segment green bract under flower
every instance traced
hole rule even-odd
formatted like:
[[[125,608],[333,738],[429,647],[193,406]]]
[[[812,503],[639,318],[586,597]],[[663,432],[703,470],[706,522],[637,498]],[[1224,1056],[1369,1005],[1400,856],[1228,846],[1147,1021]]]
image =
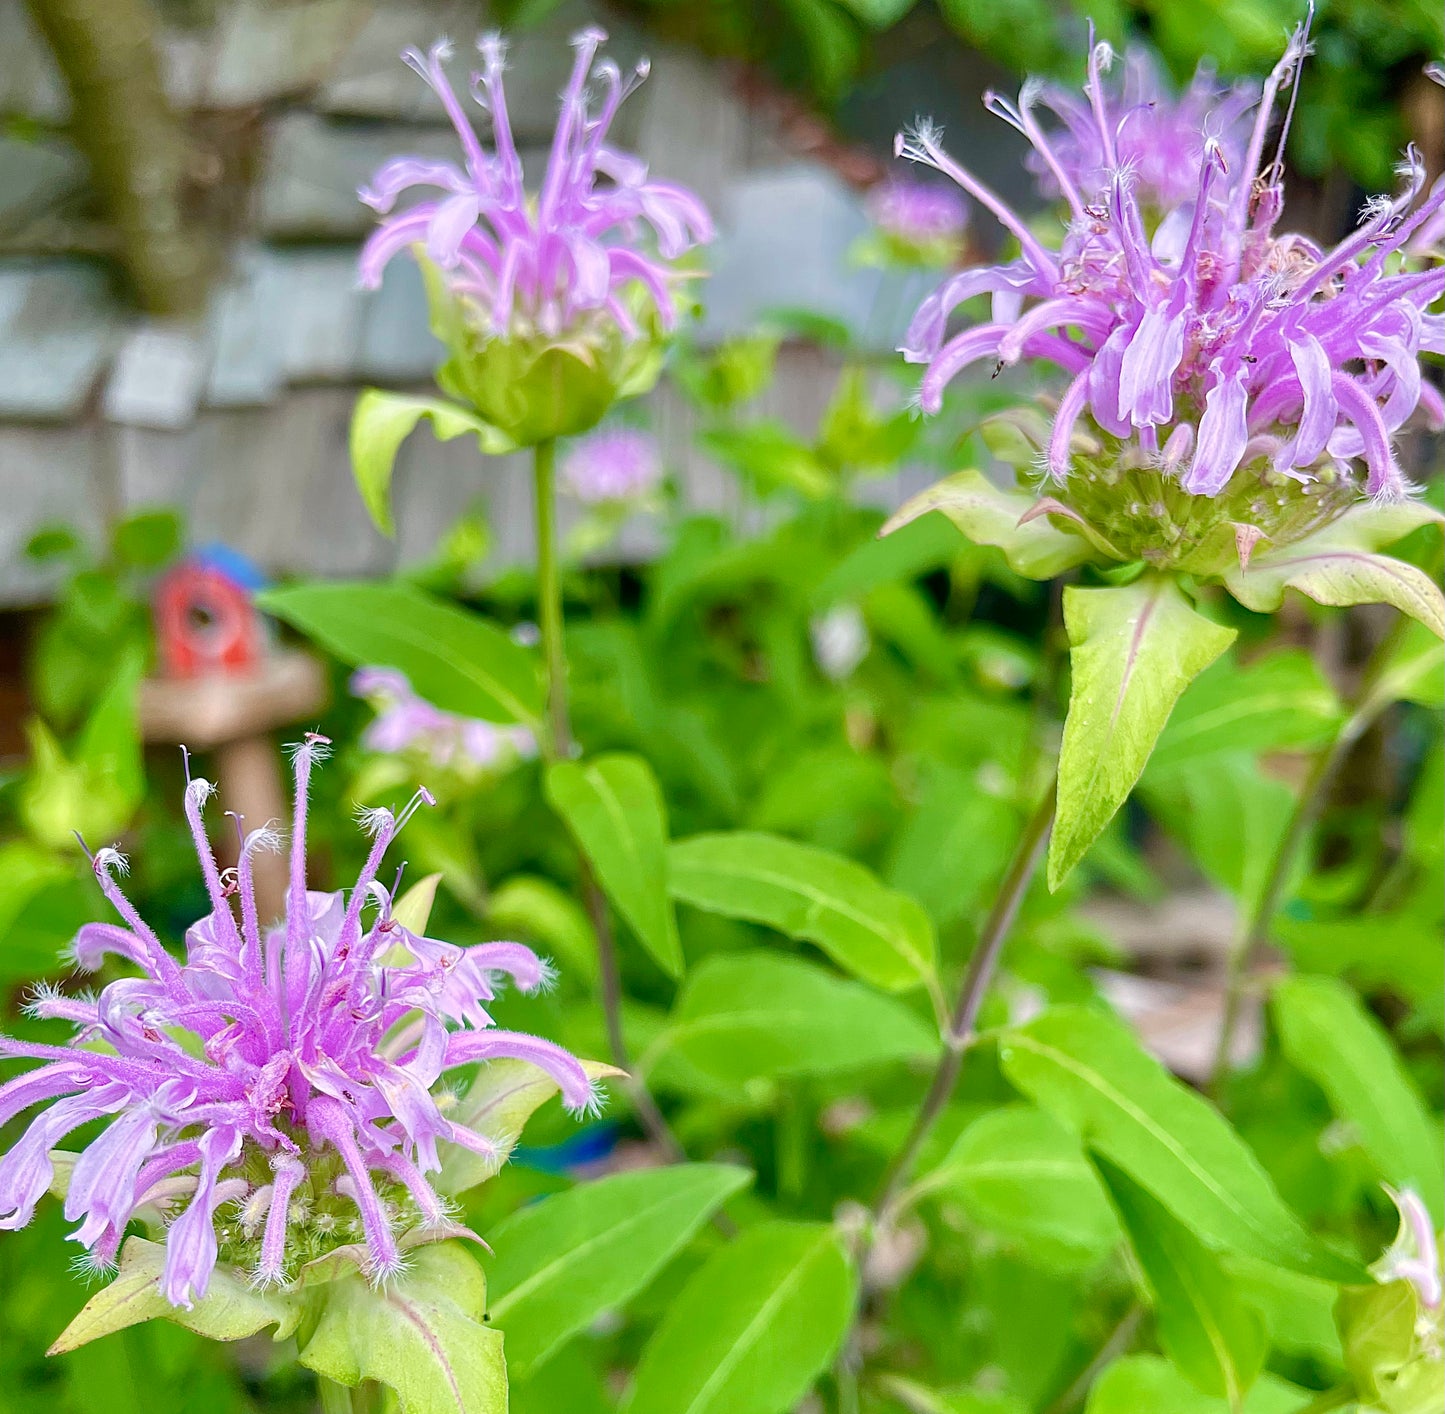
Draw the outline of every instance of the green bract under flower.
[[[433,331],[448,353],[436,376],[439,387],[520,446],[583,433],[597,425],[615,402],[647,392],[655,383],[662,367],[662,331],[655,318],[639,307],[637,314],[642,337],[626,338],[614,320],[603,316],[583,316],[563,335],[549,335],[516,319],[504,336],[492,331],[483,311],[447,286],[434,268],[424,264]]]

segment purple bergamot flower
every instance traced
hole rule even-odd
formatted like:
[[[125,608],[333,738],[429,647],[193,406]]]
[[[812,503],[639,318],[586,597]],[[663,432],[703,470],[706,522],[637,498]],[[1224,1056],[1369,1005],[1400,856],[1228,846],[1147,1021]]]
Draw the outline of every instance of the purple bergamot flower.
[[[696,196],[678,185],[651,180],[642,160],[606,145],[607,132],[622,102],[648,72],[644,63],[626,80],[612,61],[593,62],[605,33],[587,28],[574,39],[576,57],[562,101],[541,187],[529,192],[510,125],[504,90],[505,45],[497,34],[481,38],[482,71],[471,78],[469,96],[490,116],[491,144],[485,147],[443,67],[452,49],[442,40],[425,55],[412,48],[402,56],[439,96],[461,142],[466,165],[402,156],[385,163],[359,195],[379,213],[391,213],[399,195],[416,186],[436,189],[441,194],[388,216],[364,245],[359,274],[365,287],[376,287],[385,264],[400,251],[421,247],[478,326],[499,335],[520,331],[556,339],[589,317],[610,320],[630,339],[641,332],[629,292],[642,291],[665,329],[675,321],[672,262],[713,235],[709,214]],[[655,254],[641,240],[644,226],[652,230]]]
[[[453,1144],[495,1159],[500,1142],[449,1119],[432,1089],[445,1071],[506,1056],[537,1065],[555,1080],[569,1109],[593,1109],[595,1089],[578,1059],[536,1036],[496,1030],[486,1008],[503,976],[530,992],[549,981],[550,967],[521,944],[501,942],[462,947],[411,933],[393,914],[393,893],[376,880],[385,852],[412,812],[431,799],[423,789],[399,815],[380,808],[363,815],[373,844],[351,896],[308,890],[304,867],[310,771],[329,743],[313,733],[297,748],[289,886],[284,921],[267,928],[257,916],[251,861],[282,842],[270,825],[243,835],[236,869],[220,871],[201,820],[212,784],[190,779],[184,805],[213,909],[186,931],[184,961],[172,957],[117,885],[127,862],[114,848],[100,849],[92,858],[95,876],[122,923],[87,923],[73,942],[74,963],[87,972],[112,953],[139,970],[87,997],[44,988],[29,1007],[34,1016],[71,1022],[77,1033],[68,1046],[0,1038],[0,1057],[27,1057],[44,1063],[0,1086],[0,1123],[45,1103],[0,1163],[0,1229],[25,1226],[54,1177],[53,1148],[82,1125],[107,1117],[110,1123],[75,1157],[63,1208],[92,1267],[113,1266],[127,1225],[139,1209],[167,1219],[162,1293],[176,1307],[203,1297],[218,1259],[246,1268],[263,1284],[290,1280],[301,1263],[343,1244],[363,1241],[369,1277],[382,1281],[402,1267],[398,1236],[413,1228],[449,1230],[448,1209],[425,1175],[441,1167],[440,1145]],[[222,1205],[233,1205],[236,1216],[217,1229]]]
[[[1402,166],[1403,190],[1368,202],[1357,230],[1332,248],[1276,229],[1283,206],[1282,163],[1265,151],[1275,106],[1309,49],[1299,30],[1263,88],[1241,160],[1231,160],[1223,137],[1203,128],[1194,185],[1186,201],[1161,212],[1143,199],[1140,174],[1153,157],[1120,139],[1131,131],[1130,113],[1104,89],[1108,46],[1094,47],[1084,92],[1104,176],[1093,191],[1083,191],[1028,111],[1037,93],[1027,88],[1007,116],[1027,134],[1068,204],[1069,222],[1054,245],[942,149],[939,132],[925,124],[899,138],[900,154],[943,171],[998,218],[1019,243],[1017,258],[950,277],[919,307],[901,350],[908,360],[927,365],[919,395],[925,413],[939,410],[946,385],[972,363],[988,360],[997,375],[1021,363],[1052,364],[1069,378],[1039,452],[1059,500],[1103,535],[1120,558],[1180,565],[1223,523],[1287,544],[1339,515],[1364,493],[1387,501],[1409,491],[1393,450],[1392,437],[1417,411],[1439,426],[1445,401],[1421,376],[1421,354],[1445,352],[1445,268],[1419,270],[1403,252],[1445,204],[1445,185],[1423,197],[1423,166],[1412,148]],[[990,298],[990,317],[951,334],[950,316],[975,295]],[[1160,136],[1135,119],[1140,142],[1157,141],[1164,156],[1179,147],[1175,124]]]
[[[919,181],[896,175],[870,189],[865,200],[865,209],[881,241],[882,260],[871,263],[932,267],[952,265],[961,257],[968,216],[967,206],[954,188],[934,182]]]
[[[352,693],[371,703],[378,714],[362,733],[362,744],[371,750],[387,754],[415,751],[440,768],[485,770],[518,758],[528,758],[536,754],[536,739],[527,727],[501,725],[444,712],[416,695],[404,673],[385,667],[365,667],[356,671],[349,682]]]
[[[654,489],[664,475],[661,456],[655,439],[644,431],[625,427],[614,427],[596,431],[579,440],[569,448],[561,468],[563,483],[578,500],[590,505],[634,499]]]
[[[1142,206],[1166,213],[1188,205],[1196,196],[1207,143],[1214,142],[1230,167],[1238,167],[1245,159],[1249,135],[1248,114],[1259,98],[1259,84],[1242,81],[1223,89],[1209,64],[1201,64],[1189,86],[1176,95],[1152,50],[1132,45],[1123,58],[1117,93],[1104,99],[1111,126],[1112,151],[1107,147],[1092,93],[1078,93],[1061,85],[1037,80],[1026,81],[1016,104],[993,92],[985,96],[986,107],[1020,131],[1032,144],[1025,161],[1047,195],[1057,199],[1069,192],[1087,202],[1106,200],[1115,173],[1121,166],[1131,173],[1134,192]],[[1062,130],[1045,135],[1033,114],[1036,104],[1049,108],[1061,121]]]

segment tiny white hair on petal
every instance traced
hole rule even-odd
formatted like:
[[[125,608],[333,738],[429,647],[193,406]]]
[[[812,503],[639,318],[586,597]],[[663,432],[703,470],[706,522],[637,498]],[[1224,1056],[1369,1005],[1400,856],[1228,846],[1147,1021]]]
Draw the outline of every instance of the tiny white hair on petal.
[[[394,819],[392,812],[387,807],[367,807],[358,805],[355,810],[355,817],[362,830],[375,839],[392,826]]]
[[[246,838],[243,848],[248,856],[263,852],[278,853],[283,849],[284,835],[277,822],[268,822],[266,825],[251,832]]]
[[[129,872],[130,866],[128,858],[113,846],[106,846],[97,851],[94,858],[94,867],[97,871],[108,870],[120,876],[126,876]]]
[[[186,788],[186,795],[201,807],[215,794],[216,788],[215,784],[203,777],[197,776],[190,781]]]

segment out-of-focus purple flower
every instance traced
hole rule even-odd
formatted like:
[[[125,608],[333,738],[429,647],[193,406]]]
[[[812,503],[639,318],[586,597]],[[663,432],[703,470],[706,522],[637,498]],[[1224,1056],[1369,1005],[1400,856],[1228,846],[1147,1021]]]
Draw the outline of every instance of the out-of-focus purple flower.
[[[1086,201],[1105,200],[1117,170],[1122,167],[1132,174],[1134,192],[1143,207],[1168,212],[1194,201],[1207,142],[1213,141],[1231,169],[1244,161],[1249,135],[1247,115],[1259,97],[1259,84],[1241,82],[1221,89],[1211,68],[1201,65],[1188,87],[1176,95],[1151,50],[1134,45],[1125,53],[1117,94],[1104,98],[1112,124],[1112,151],[1106,146],[1091,95],[1081,95],[1057,84],[1032,79],[1025,84],[1017,104],[995,93],[986,94],[986,106],[1025,135],[1033,145],[1025,161],[1049,196],[1060,197],[1070,190]],[[1053,111],[1064,125],[1062,131],[1044,137],[1032,112],[1039,103]]]
[[[663,474],[662,460],[655,439],[644,431],[618,426],[592,433],[572,444],[562,464],[562,479],[572,494],[587,505],[632,499],[646,494],[658,484]]]
[[[369,749],[387,754],[415,750],[440,767],[489,768],[516,757],[529,758],[537,752],[535,738],[525,726],[505,726],[446,713],[417,696],[403,673],[389,668],[365,667],[353,674],[350,683],[352,693],[371,702],[378,714],[362,735],[362,742]]]
[[[424,55],[413,48],[402,57],[439,96],[461,142],[466,165],[412,157],[394,158],[380,168],[360,198],[380,213],[391,213],[399,195],[415,187],[433,188],[440,194],[387,216],[362,249],[359,278],[365,287],[376,287],[386,262],[403,250],[420,247],[469,309],[478,328],[497,334],[519,332],[552,338],[566,334],[588,315],[608,319],[629,339],[641,332],[628,293],[637,289],[650,300],[664,329],[675,322],[672,262],[713,235],[710,217],[698,198],[680,186],[651,180],[642,160],[606,145],[607,132],[621,103],[648,72],[644,63],[626,80],[611,60],[593,62],[605,33],[587,28],[574,39],[576,58],[561,103],[546,171],[539,187],[529,193],[510,125],[503,84],[505,45],[497,34],[479,40],[483,68],[470,79],[469,95],[490,117],[490,145],[484,145],[443,67],[452,50],[444,40]]]
[[[884,238],[891,257],[906,264],[947,265],[959,257],[967,224],[967,206],[955,189],[933,182],[925,182],[894,176],[870,190],[865,202],[868,217]]]
[[[75,1161],[63,1209],[95,1267],[113,1265],[127,1224],[138,1210],[161,1210],[169,1220],[161,1292],[176,1307],[204,1296],[218,1258],[250,1268],[261,1283],[290,1280],[303,1259],[363,1239],[373,1281],[400,1268],[398,1234],[412,1227],[448,1230],[447,1207],[424,1175],[440,1168],[439,1144],[452,1143],[495,1158],[498,1140],[450,1120],[430,1091],[444,1071],[505,1056],[535,1064],[555,1079],[569,1108],[590,1110],[596,1098],[585,1069],[570,1053],[538,1037],[495,1029],[486,1008],[504,975],[528,992],[547,983],[551,969],[524,946],[503,942],[464,947],[413,934],[393,915],[393,893],[376,880],[385,852],[410,815],[431,798],[423,789],[401,813],[366,811],[370,855],[350,896],[308,890],[305,872],[309,774],[328,742],[311,734],[295,753],[295,806],[285,918],[269,928],[258,917],[252,882],[253,857],[282,843],[270,825],[243,835],[236,869],[220,871],[201,820],[211,783],[191,779],[184,805],[213,909],[186,931],[184,962],[172,957],[117,886],[126,860],[110,847],[93,855],[94,875],[122,923],[87,923],[72,943],[76,965],[91,971],[112,953],[141,974],[110,983],[96,995],[69,997],[47,988],[31,1004],[32,1015],[72,1022],[77,1036],[65,1047],[0,1037],[0,1056],[36,1058],[44,1064],[0,1086],[0,1124],[38,1104],[46,1105],[0,1162],[0,1229],[25,1226],[53,1178],[52,1148],[84,1123],[110,1119]],[[217,1236],[217,1212],[231,1202],[240,1215]]]
[[[1386,1187],[1399,1213],[1400,1230],[1392,1246],[1371,1270],[1381,1282],[1404,1280],[1415,1286],[1421,1305],[1430,1311],[1439,1311],[1445,1295],[1442,1283],[1439,1249],[1433,1222],[1423,1200],[1411,1188],[1399,1191]]]
[[[1005,264],[967,269],[947,280],[919,307],[901,352],[926,366],[919,397],[924,411],[938,411],[946,385],[970,364],[987,359],[998,373],[1023,361],[1053,363],[1069,376],[1043,457],[1066,502],[1077,485],[1135,467],[1190,497],[1238,496],[1244,521],[1264,487],[1279,501],[1314,497],[1338,515],[1354,492],[1359,462],[1370,495],[1398,499],[1407,489],[1392,448],[1392,436],[1418,408],[1439,425],[1445,402],[1421,376],[1420,354],[1445,350],[1445,317],[1435,308],[1445,290],[1445,269],[1412,270],[1399,253],[1445,202],[1442,188],[1422,199],[1423,168],[1412,149],[1402,169],[1403,191],[1368,203],[1357,231],[1329,250],[1300,235],[1275,233],[1283,196],[1278,158],[1266,159],[1266,140],[1276,102],[1309,47],[1298,31],[1264,87],[1242,160],[1230,163],[1220,137],[1205,135],[1190,199],[1147,225],[1140,192],[1141,155],[1127,158],[1117,135],[1131,127],[1102,84],[1111,53],[1101,44],[1091,54],[1085,95],[1106,178],[1096,194],[1082,191],[1028,111],[1037,91],[1026,88],[1011,114],[1058,183],[1072,217],[1057,247],[1046,243],[1004,201],[948,156],[927,125],[899,138],[899,153],[947,173],[1017,239],[1021,253]],[[962,302],[980,294],[993,300],[990,319],[950,336],[948,318]]]

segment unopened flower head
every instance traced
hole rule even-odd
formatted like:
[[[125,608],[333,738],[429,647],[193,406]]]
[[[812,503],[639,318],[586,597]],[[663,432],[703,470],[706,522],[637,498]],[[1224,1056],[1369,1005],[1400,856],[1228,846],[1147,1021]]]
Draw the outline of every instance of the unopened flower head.
[[[608,145],[607,134],[621,104],[648,72],[645,63],[626,77],[612,61],[596,59],[604,32],[588,28],[574,38],[575,53],[541,184],[529,190],[511,128],[504,88],[505,46],[498,35],[479,40],[482,64],[464,92],[490,117],[489,141],[484,143],[444,67],[452,52],[446,41],[402,57],[439,96],[461,143],[464,165],[406,156],[385,163],[359,195],[386,218],[362,248],[359,276],[364,287],[376,287],[386,263],[403,250],[418,252],[434,277],[433,309],[458,368],[443,369],[442,384],[522,441],[566,434],[594,424],[633,368],[623,350],[677,321],[681,256],[712,237],[712,223],[702,201],[681,186],[651,179],[645,162]],[[589,367],[607,364],[611,383],[599,390],[573,369],[573,408],[547,416],[488,397],[491,382],[517,383],[545,352],[561,348]],[[439,194],[392,213],[399,196],[415,187],[433,188]],[[474,368],[492,346],[493,361]]]
[[[656,487],[663,475],[661,455],[655,439],[644,431],[623,427],[598,430],[576,442],[568,451],[561,468],[563,482],[575,497],[586,504],[631,500],[645,495]]]
[[[1276,233],[1283,197],[1279,151],[1266,152],[1274,110],[1294,105],[1292,85],[1309,47],[1298,31],[1263,88],[1241,159],[1229,157],[1229,142],[1205,128],[1190,196],[1169,211],[1146,210],[1140,175],[1151,163],[1120,142],[1131,126],[1104,86],[1107,47],[1094,48],[1084,93],[1105,178],[1087,190],[1030,114],[1039,91],[1026,86],[1017,107],[993,104],[1025,132],[1069,207],[1069,223],[1049,244],[999,197],[947,154],[936,131],[925,126],[899,138],[901,154],[947,173],[1017,239],[1020,254],[1006,263],[967,269],[947,280],[919,307],[902,348],[907,359],[927,365],[919,394],[924,412],[938,411],[946,385],[972,363],[988,360],[997,375],[1021,363],[1053,365],[1069,379],[1038,453],[1058,496],[1129,558],[1179,565],[1222,523],[1241,525],[1283,545],[1341,514],[1361,493],[1396,500],[1408,492],[1391,438],[1417,410],[1439,425],[1445,402],[1421,376],[1420,354],[1445,350],[1445,269],[1419,270],[1401,252],[1445,203],[1445,187],[1423,197],[1423,167],[1413,150],[1406,156],[1399,195],[1370,201],[1355,232],[1328,250],[1303,236]],[[950,335],[949,317],[965,301],[982,294],[992,301],[988,319]]]
[[[937,267],[953,264],[961,256],[967,223],[967,206],[955,188],[937,183],[894,176],[870,190],[866,199],[867,214],[883,240],[885,260],[874,263]]]
[[[536,754],[536,741],[529,729],[519,726],[505,726],[443,712],[415,694],[405,675],[394,669],[367,666],[352,674],[350,691],[372,703],[378,714],[362,733],[362,744],[371,750],[386,754],[414,752],[439,767],[467,772],[491,769]]]
[[[308,890],[305,869],[308,780],[327,742],[312,734],[296,751],[294,820],[284,920],[268,927],[259,919],[252,878],[254,856],[280,842],[270,826],[243,835],[235,870],[220,871],[201,821],[210,783],[191,779],[184,803],[212,910],[186,931],[184,961],[172,956],[118,887],[124,859],[110,848],[93,855],[94,875],[121,922],[86,924],[72,944],[76,965],[90,971],[112,953],[140,974],[111,982],[93,996],[38,995],[31,1012],[75,1025],[69,1046],[0,1038],[0,1056],[33,1058],[43,1063],[0,1087],[0,1123],[44,1104],[0,1164],[0,1229],[26,1225],[53,1178],[52,1150],[79,1127],[102,1118],[110,1122],[75,1158],[63,1207],[92,1266],[111,1267],[132,1216],[159,1213],[167,1223],[161,1291],[173,1305],[188,1306],[205,1294],[218,1259],[244,1267],[260,1282],[290,1281],[302,1263],[344,1244],[360,1243],[373,1281],[398,1272],[408,1230],[451,1231],[447,1207],[426,1176],[440,1167],[442,1144],[496,1156],[496,1141],[448,1117],[430,1092],[444,1071],[506,1056],[536,1065],[556,1080],[567,1106],[580,1112],[594,1105],[594,1089],[582,1064],[560,1047],[534,1036],[495,1029],[487,1009],[503,976],[529,991],[547,982],[551,970],[527,948],[506,941],[462,947],[411,933],[393,914],[393,893],[376,880],[383,856],[410,814],[431,799],[423,790],[402,812],[372,811],[370,853],[350,896]]]

